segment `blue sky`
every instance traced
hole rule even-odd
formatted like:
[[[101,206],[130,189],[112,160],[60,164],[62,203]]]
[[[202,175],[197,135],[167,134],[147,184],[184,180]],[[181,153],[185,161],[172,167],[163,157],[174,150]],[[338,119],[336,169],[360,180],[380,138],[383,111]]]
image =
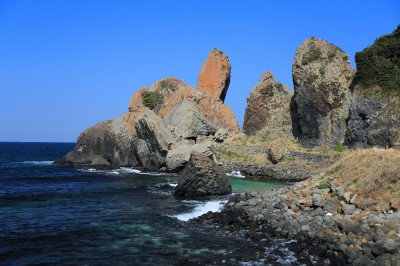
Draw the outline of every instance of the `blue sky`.
[[[264,72],[269,70],[273,72],[277,80],[292,88],[291,66],[296,48],[308,37],[315,36],[337,45],[349,54],[354,68],[354,54],[373,43],[377,37],[392,32],[400,22],[400,1],[235,1],[140,1],[40,0],[0,0],[0,141],[56,141],[75,142],[80,132],[98,122],[116,117],[126,111],[131,95],[143,85],[149,85],[165,77],[176,77],[195,87],[201,66],[211,49],[215,47],[226,52],[232,65],[231,84],[225,101],[233,110],[242,126],[247,96]]]

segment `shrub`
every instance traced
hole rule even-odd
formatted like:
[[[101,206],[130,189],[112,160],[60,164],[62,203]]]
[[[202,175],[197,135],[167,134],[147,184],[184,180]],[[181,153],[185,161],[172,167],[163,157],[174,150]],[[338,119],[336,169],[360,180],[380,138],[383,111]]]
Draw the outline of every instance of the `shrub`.
[[[163,96],[161,93],[157,92],[149,91],[145,91],[142,95],[143,100],[143,104],[153,110],[156,107],[161,104],[162,104],[163,100]]]
[[[343,152],[345,149],[345,148],[343,144],[344,143],[337,143],[335,146],[335,151],[339,152]]]
[[[306,65],[320,58],[322,54],[322,52],[319,48],[315,48],[305,53],[302,58],[302,65]]]
[[[382,93],[387,94],[395,94],[400,95],[400,24],[393,33],[381,37],[376,40],[373,45],[364,49],[363,51],[356,53],[355,58],[357,69],[355,80],[363,89],[367,89],[377,85],[380,87]]]
[[[320,189],[324,189],[329,188],[332,186],[330,184],[326,183],[321,183],[320,186],[319,184],[317,188]]]

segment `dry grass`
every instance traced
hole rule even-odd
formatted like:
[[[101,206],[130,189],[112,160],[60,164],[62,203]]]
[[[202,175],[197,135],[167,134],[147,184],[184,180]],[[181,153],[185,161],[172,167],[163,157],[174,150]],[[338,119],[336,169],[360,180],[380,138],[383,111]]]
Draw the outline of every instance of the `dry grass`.
[[[377,198],[384,200],[388,200],[395,197],[400,197],[400,151],[391,150],[382,150],[372,148],[374,149],[365,149],[346,151],[341,159],[340,159],[326,171],[324,175],[325,179],[331,178],[335,184],[344,186],[346,190],[350,190],[363,196]]]

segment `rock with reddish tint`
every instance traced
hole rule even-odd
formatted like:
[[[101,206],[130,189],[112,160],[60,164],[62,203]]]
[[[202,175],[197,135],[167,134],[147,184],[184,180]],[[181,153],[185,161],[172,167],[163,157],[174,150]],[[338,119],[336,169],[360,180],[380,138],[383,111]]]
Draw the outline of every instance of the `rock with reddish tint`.
[[[323,40],[312,37],[304,41],[298,48],[295,55],[292,67],[292,71],[295,93],[291,108],[292,108],[292,114],[293,126],[295,135],[304,146],[315,146],[323,144],[330,144],[343,143],[346,131],[346,120],[348,117],[351,97],[350,86],[355,71],[350,66],[349,56],[339,48]]]
[[[245,113],[243,128],[244,133],[251,135],[259,135],[266,139],[272,139],[281,137],[286,138],[292,138],[292,126],[290,114],[290,104],[293,93],[288,87],[281,83],[275,81],[273,74],[270,72],[266,72],[261,78],[257,84],[250,93],[247,99],[247,105]]]
[[[214,98],[219,99],[224,102],[229,85],[230,79],[231,66],[227,55],[223,52],[214,48],[209,54],[207,59],[202,66],[198,77],[197,88],[199,91],[204,92],[209,96]]]
[[[145,86],[144,86],[135,92],[131,98],[128,108],[129,113],[130,112],[134,112],[137,111],[144,106],[143,103],[143,93],[147,91],[147,87]]]
[[[150,91],[155,91],[160,93],[164,96],[163,101],[154,111],[163,118],[164,118],[185,100],[193,104],[213,127],[218,129],[223,128],[227,130],[231,134],[235,134],[241,132],[236,118],[230,107],[226,105],[217,98],[209,96],[204,92],[199,91],[187,84],[175,78],[166,78],[151,85]]]

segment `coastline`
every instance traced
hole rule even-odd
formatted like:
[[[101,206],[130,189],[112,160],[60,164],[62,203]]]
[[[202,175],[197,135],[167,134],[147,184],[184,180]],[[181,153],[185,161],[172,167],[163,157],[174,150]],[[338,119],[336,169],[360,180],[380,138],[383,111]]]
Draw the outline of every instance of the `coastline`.
[[[254,192],[241,194],[231,197],[220,213],[207,213],[192,222],[213,225],[230,234],[243,234],[254,242],[270,237],[275,237],[297,241],[294,247],[301,254],[308,254],[312,256],[317,256],[323,259],[322,265],[398,265],[400,258],[399,250],[400,244],[400,239],[397,233],[400,220],[400,212],[386,211],[375,207],[363,209],[362,202],[351,204],[342,196],[331,196],[332,189],[319,189],[320,177],[316,176],[287,187],[260,192]],[[325,203],[318,202],[316,195],[324,195]],[[335,205],[334,201],[340,205]]]

